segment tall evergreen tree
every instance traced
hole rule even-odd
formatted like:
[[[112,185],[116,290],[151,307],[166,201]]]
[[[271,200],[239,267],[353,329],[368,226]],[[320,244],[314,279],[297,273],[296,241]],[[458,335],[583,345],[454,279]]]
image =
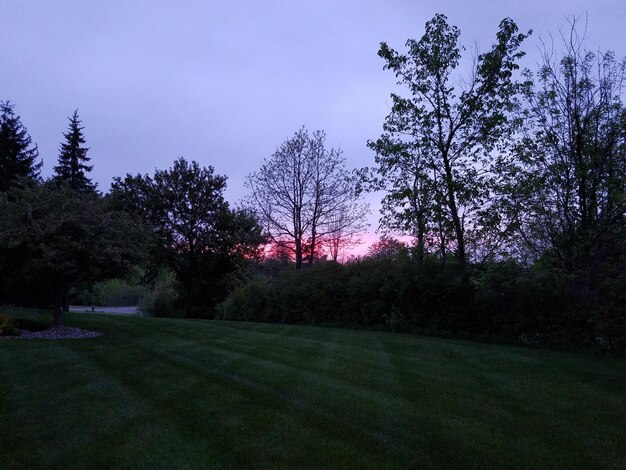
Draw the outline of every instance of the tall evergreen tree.
[[[38,152],[37,146],[32,144],[31,138],[26,129],[22,124],[19,117],[13,111],[14,105],[8,101],[0,102],[0,192],[7,192],[14,181],[20,177],[26,177],[35,179],[39,177],[39,171],[42,165],[42,162],[37,162]]]
[[[78,116],[78,111],[74,110],[73,116],[69,118],[70,124],[68,132],[63,134],[65,139],[61,144],[60,154],[58,160],[59,165],[54,167],[57,179],[61,180],[69,184],[71,188],[78,192],[83,193],[94,191],[97,186],[85,175],[92,170],[94,166],[85,164],[91,160],[87,155],[89,148],[81,146],[86,142],[83,135],[81,123]]]

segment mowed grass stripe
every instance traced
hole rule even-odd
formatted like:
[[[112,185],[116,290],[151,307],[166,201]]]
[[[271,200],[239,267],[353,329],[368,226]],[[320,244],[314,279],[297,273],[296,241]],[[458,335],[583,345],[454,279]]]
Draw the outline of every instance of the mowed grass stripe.
[[[305,373],[296,369],[267,361],[255,361],[243,354],[237,355],[230,352],[230,359],[227,351],[216,348],[203,348],[204,352],[211,352],[210,357],[214,357],[216,352],[225,352],[220,356],[226,360],[213,362],[198,360],[193,356],[182,351],[178,352],[154,347],[149,348],[142,344],[143,348],[160,359],[182,368],[186,368],[194,374],[206,376],[210,381],[219,380],[240,385],[242,389],[247,389],[250,395],[260,404],[275,406],[282,409],[286,412],[304,413],[320,418],[317,422],[326,422],[323,427],[327,432],[342,427],[346,427],[348,432],[353,435],[359,433],[386,446],[396,447],[390,437],[378,432],[356,426],[350,421],[341,419],[341,415],[336,415],[324,409],[321,403],[315,403],[304,393],[296,393]],[[268,371],[276,373],[271,380],[265,380]],[[369,448],[375,442],[369,442],[364,448]],[[318,380],[318,387],[323,386]],[[194,351],[195,354],[203,351]]]
[[[207,346],[203,352],[229,359],[231,368],[238,370],[233,356],[240,361],[244,357],[258,371],[266,370],[260,377],[273,377],[270,373],[277,370],[283,377],[290,372],[288,383],[296,386],[295,395],[299,397],[306,396],[309,390],[315,390],[315,394],[308,397],[320,410],[324,409],[325,401],[320,401],[320,397],[335,396],[330,413],[336,412],[347,406],[352,408],[353,416],[364,417],[378,428],[386,426],[385,432],[405,432],[410,423],[425,423],[434,428],[437,424],[432,418],[448,423],[456,430],[463,427],[485,428],[479,431],[483,436],[493,432],[495,418],[501,418],[499,429],[503,436],[491,435],[491,441],[505,439],[511,427],[513,414],[507,413],[502,419],[502,411],[507,409],[509,396],[503,401],[485,409],[485,403],[478,404],[475,415],[472,411],[472,406],[477,404],[471,399],[467,400],[457,392],[450,394],[454,397],[434,397],[429,401],[433,411],[429,413],[424,411],[428,403],[421,402],[422,407],[416,408],[414,402],[409,402],[389,393],[374,394],[369,390],[333,377],[325,378],[321,372],[314,374],[315,369],[310,367],[311,361],[305,360],[300,363],[307,366],[298,370],[290,366],[285,366],[278,362],[259,360],[248,352],[240,353],[221,347],[213,347]],[[402,443],[405,434],[396,435],[392,440],[389,435],[363,429],[367,435],[376,437],[383,443],[399,443],[405,450],[410,451],[410,443]],[[557,427],[554,433],[547,435],[556,438],[553,443],[559,443],[561,432]],[[536,426],[538,431],[546,432],[544,420]],[[403,420],[390,422],[389,417],[401,416]],[[182,351],[179,355],[187,361],[192,359]],[[442,399],[450,402],[451,408],[442,406]],[[231,379],[244,382],[241,376],[230,376]],[[531,437],[532,445],[537,446],[538,440]],[[256,386],[251,381],[244,381],[248,386]],[[278,393],[264,388],[265,393]],[[284,393],[290,396],[289,386]],[[550,449],[546,447],[545,454],[550,453]],[[219,372],[213,367],[213,373]],[[283,359],[287,356],[279,355]]]
[[[159,367],[162,368],[164,363],[169,363],[173,366],[180,368],[184,367],[188,367],[193,374],[187,375],[196,377],[208,372],[207,364],[212,364],[216,361],[207,361],[203,359],[199,362],[193,360],[199,356],[206,358],[208,354],[205,354],[209,348],[190,341],[186,341],[182,338],[172,334],[165,342],[168,348],[161,350],[157,348],[147,349],[147,356],[154,358]],[[226,382],[236,382],[247,386],[251,386],[253,382],[243,383],[242,378],[229,374],[226,378]],[[224,357],[232,362],[237,360],[241,356],[233,352],[226,351]],[[225,374],[216,374],[223,370],[211,366],[210,371],[214,375],[220,375],[223,379]],[[280,404],[286,401],[284,396],[278,397],[275,393],[271,392],[267,395],[274,396]],[[184,355],[173,353],[172,349],[187,351]],[[139,339],[133,342],[141,348],[144,348]],[[117,377],[122,381],[132,386],[124,377]],[[319,414],[319,412],[310,407],[307,411]],[[152,390],[157,385],[150,385],[148,389]],[[254,392],[258,394],[260,390],[258,386]],[[170,381],[167,383],[174,383],[178,384],[178,381]],[[164,391],[160,388],[160,395]],[[222,366],[228,366],[228,364],[222,364]],[[137,380],[131,377],[131,381]],[[108,366],[104,363],[103,368]],[[148,374],[148,376],[153,376],[153,374]],[[215,359],[214,355],[210,358]],[[298,405],[302,407],[303,403]]]
[[[280,408],[284,408],[287,401],[285,396],[277,396],[274,392],[267,389],[261,390],[259,385],[254,386],[253,382],[246,382],[242,377],[231,374],[225,377],[223,369],[208,365],[214,362],[203,361],[199,362],[193,359],[200,353],[199,348],[195,348],[192,353],[185,355],[173,352],[169,349],[163,349],[156,348],[146,349],[139,344],[139,349],[144,349],[151,356],[159,367],[164,368],[168,365],[177,370],[187,370],[192,373],[186,375],[195,377],[210,376],[209,384],[220,381],[229,387],[228,396],[233,394],[232,385],[236,384],[246,388],[253,388],[251,395],[255,401],[262,404],[265,409],[270,405],[272,401],[280,405]],[[310,413],[318,415],[320,411],[305,407],[303,403],[291,403],[299,408],[303,408]],[[175,404],[178,398],[173,395],[163,399],[162,408],[170,401]],[[175,340],[171,342],[179,347],[187,348],[195,343],[186,344]],[[181,395],[189,393],[189,389],[180,390]],[[327,432],[332,429],[325,429],[325,440],[330,437]],[[163,389],[158,389],[159,396],[164,396]],[[146,389],[146,384],[139,384],[141,389]],[[152,390],[155,384],[150,384],[147,389]],[[122,377],[117,377],[126,383],[127,379]],[[107,364],[103,360],[101,365],[105,368]],[[364,449],[371,447],[370,442]],[[206,409],[202,405],[197,409]],[[350,432],[355,432],[352,427]],[[336,427],[334,422],[332,428]],[[141,343],[136,340],[136,344]],[[193,412],[188,415],[193,416]],[[266,397],[259,396],[266,395]]]
[[[258,468],[329,467],[400,468],[411,466],[426,468],[496,466],[500,468],[620,468],[626,460],[622,432],[626,411],[626,367],[621,360],[513,347],[383,333],[300,326],[130,318],[95,315],[69,315],[68,323],[105,332],[102,338],[73,341],[0,342],[0,397],[11,396],[0,407],[0,463],[13,467],[44,466],[62,468],[98,466],[163,468],[204,466],[211,468],[253,467]],[[19,316],[47,318],[48,312],[20,311]],[[42,385],[50,369],[59,376]],[[36,421],[25,418],[29,409],[35,410]],[[62,413],[69,418],[58,420],[54,413]]]

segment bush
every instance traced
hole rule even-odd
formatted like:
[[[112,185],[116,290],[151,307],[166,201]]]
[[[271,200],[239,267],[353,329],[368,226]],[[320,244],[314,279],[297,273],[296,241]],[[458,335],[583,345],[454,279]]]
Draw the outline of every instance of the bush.
[[[228,296],[226,300],[217,306],[217,317],[222,319],[244,321],[276,321],[277,319],[268,317],[270,300],[273,296],[272,287],[267,278],[259,277],[252,280],[246,284],[236,289]]]
[[[270,275],[260,275],[232,292],[218,308],[220,318],[236,320],[269,321],[289,323],[333,323],[372,326],[386,325],[390,329],[395,331],[416,329],[425,327],[452,330],[459,327],[459,320],[467,309],[469,293],[462,283],[456,265],[444,266],[434,260],[420,264],[413,262],[407,252],[404,256],[367,258],[344,265],[333,262],[320,262],[296,272],[292,267]]]
[[[390,256],[379,256],[359,259],[343,265],[332,262],[320,262],[296,272],[292,266],[272,271],[260,269],[258,275],[232,292],[218,307],[219,317],[234,320],[294,323],[318,323],[384,327],[391,331],[421,332],[509,340],[527,343],[558,344],[564,346],[589,346],[615,350],[626,350],[626,266],[616,263],[613,273],[603,273],[595,299],[577,287],[581,283],[576,273],[570,273],[550,262],[540,260],[529,268],[513,260],[494,261],[470,265],[464,270],[451,260],[444,263],[428,255],[420,264],[407,251]]]
[[[183,316],[183,311],[177,307],[177,296],[175,286],[175,278],[174,274],[168,271],[161,271],[158,275],[151,290],[144,294],[139,303],[139,311],[144,314],[159,317],[178,317]]]
[[[18,332],[18,324],[16,319],[6,314],[0,314],[0,336],[16,335]]]
[[[145,287],[140,285],[131,283],[121,279],[112,279],[97,285],[95,305],[112,306],[131,306],[138,305],[141,299],[146,293]]]
[[[143,270],[135,268],[127,278],[121,279],[111,279],[97,283],[92,286],[86,284],[76,285],[70,292],[70,298],[73,304],[82,305],[113,306],[117,307],[122,306],[133,306],[138,305],[143,296],[146,294],[146,287],[142,284]]]

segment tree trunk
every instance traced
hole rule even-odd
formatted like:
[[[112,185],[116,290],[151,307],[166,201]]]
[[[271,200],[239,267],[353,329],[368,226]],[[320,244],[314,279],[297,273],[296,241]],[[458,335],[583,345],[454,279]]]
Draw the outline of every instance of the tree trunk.
[[[297,270],[301,269],[302,265],[302,242],[301,238],[297,237],[295,241],[295,258],[296,270]]]
[[[460,265],[464,268],[466,264],[466,254],[465,249],[463,228],[460,220],[456,203],[454,184],[452,172],[447,156],[443,156],[445,175],[445,180],[448,198],[449,209],[451,213],[454,231],[457,244],[457,257]]]
[[[70,301],[69,296],[69,288],[67,285],[63,290],[63,295],[62,304],[63,312],[69,312]]]
[[[313,264],[314,260],[316,245],[316,232],[314,228],[312,231],[310,250],[308,263],[309,265]]]
[[[58,288],[55,294],[54,314],[53,327],[63,327],[63,303],[64,293],[66,289],[64,285],[63,287]]]
[[[424,218],[420,213],[418,222],[417,245],[417,260],[419,264],[423,263],[425,252],[425,234],[426,228]]]

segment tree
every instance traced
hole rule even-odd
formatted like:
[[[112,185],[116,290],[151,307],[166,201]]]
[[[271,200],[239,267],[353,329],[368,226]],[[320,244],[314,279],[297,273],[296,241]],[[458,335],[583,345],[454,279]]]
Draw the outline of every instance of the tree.
[[[398,84],[407,86],[411,97],[405,98],[392,93],[392,111],[385,121],[383,136],[368,144],[376,153],[376,176],[367,178],[375,189],[384,188],[389,192],[383,202],[384,224],[417,237],[418,254],[421,260],[429,235],[444,253],[449,239],[460,266],[466,265],[468,231],[481,229],[481,211],[493,194],[492,153],[503,146],[513,131],[512,113],[520,86],[513,78],[517,60],[524,55],[518,48],[529,34],[519,34],[515,23],[507,18],[500,23],[497,40],[490,51],[479,55],[473,62],[470,76],[459,81],[463,85],[457,90],[453,74],[461,61],[461,50],[457,44],[460,32],[456,27],[448,25],[446,16],[439,14],[426,23],[426,32],[419,41],[409,39],[406,44],[408,52],[401,55],[383,42],[378,53],[386,62],[385,69],[392,70],[399,79]]]
[[[8,101],[0,102],[0,192],[8,192],[11,186],[18,178],[23,177],[34,179],[39,178],[39,171],[42,165],[42,162],[37,162],[38,154],[37,146],[32,144],[32,141],[26,129],[21,122],[20,117],[15,115],[13,110],[14,106]]]
[[[86,175],[94,166],[85,164],[91,160],[87,155],[89,148],[82,146],[86,142],[83,135],[83,131],[84,127],[80,126],[81,122],[78,116],[78,110],[74,110],[73,116],[69,118],[70,124],[68,132],[63,134],[66,141],[61,143],[60,153],[58,159],[58,165],[53,168],[58,179],[67,182],[71,188],[79,192],[85,193],[94,191],[96,187]]]
[[[328,224],[329,231],[323,243],[331,259],[336,262],[340,259],[340,253],[342,258],[348,250],[360,244],[364,225],[361,223],[356,224],[350,223],[350,219],[354,217],[354,212],[367,210],[367,206],[356,204],[354,208],[345,212],[338,212],[330,216]]]
[[[386,236],[382,236],[379,240],[371,244],[368,249],[367,254],[368,257],[377,258],[397,258],[400,254],[409,252],[409,248],[407,244],[397,239]]]
[[[127,175],[125,179],[115,178],[109,197],[114,201],[115,206],[139,215],[152,228],[156,242],[153,258],[153,264],[164,264],[175,272],[177,281],[182,291],[182,300],[191,315],[204,316],[211,313],[214,306],[226,296],[233,276],[247,262],[259,256],[259,245],[264,241],[261,228],[252,214],[242,209],[231,209],[224,199],[223,193],[226,186],[226,176],[215,175],[213,167],[202,168],[198,163],[179,158],[169,170],[156,170],[153,178],[147,175]]]
[[[41,184],[29,184],[25,182],[13,192],[13,199],[0,200],[0,275],[9,285],[3,287],[18,291],[34,289],[48,291],[54,302],[54,326],[63,326],[63,297],[70,283],[79,282],[91,283],[124,274],[141,256],[144,234],[140,225],[127,214],[111,210],[97,193],[79,194],[66,185],[51,180]]]
[[[247,185],[251,192],[247,203],[257,213],[273,243],[291,250],[294,254],[296,269],[300,269],[304,260],[311,264],[320,256],[323,247],[333,236],[337,241],[360,232],[364,227],[364,218],[368,210],[367,206],[359,202],[354,179],[346,175],[345,160],[340,150],[325,148],[325,132],[317,130],[311,134],[303,127],[281,145],[269,159],[265,159],[260,169],[248,176]]]
[[[578,31],[577,20],[573,19],[569,33],[561,36],[563,50],[559,54],[544,46],[542,63],[534,85],[534,76],[527,71],[528,84],[525,90],[526,105],[523,112],[525,132],[516,149],[518,165],[512,175],[511,189],[516,203],[520,232],[526,246],[538,255],[548,254],[569,271],[603,261],[606,257],[617,253],[616,242],[626,234],[626,111],[622,97],[626,66],[626,59],[618,61],[612,52],[590,52],[585,49],[585,32]]]

